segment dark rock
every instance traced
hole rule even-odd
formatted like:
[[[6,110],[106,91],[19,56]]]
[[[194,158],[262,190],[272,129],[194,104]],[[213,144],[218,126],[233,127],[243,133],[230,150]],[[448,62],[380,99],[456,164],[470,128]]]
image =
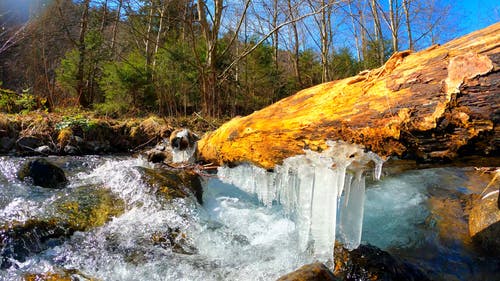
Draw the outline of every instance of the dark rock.
[[[188,196],[189,192],[193,193],[200,204],[202,203],[202,194],[203,192],[200,177],[195,173],[193,171],[181,169],[157,169],[155,170],[142,167],[137,167],[143,175],[146,182],[153,188],[156,195],[160,196],[168,200],[175,198],[183,198]]]
[[[153,163],[157,163],[170,162],[172,161],[172,154],[170,150],[159,150],[155,148],[147,151],[146,152],[147,160]]]
[[[496,255],[500,255],[500,211],[498,207],[498,196],[494,194],[483,199],[476,200],[470,212],[469,219],[469,233],[474,243],[487,253]]]
[[[5,152],[9,151],[14,147],[15,143],[15,139],[5,136],[1,138],[0,139],[0,151],[4,151]]]
[[[98,154],[100,153],[111,152],[113,151],[109,143],[109,141],[101,141],[94,140],[90,141],[87,141],[80,145],[83,151],[87,153]]]
[[[26,150],[31,151],[40,146],[43,145],[43,141],[38,138],[32,136],[28,136],[26,137],[22,137],[18,139],[16,143],[20,150]]]
[[[430,280],[421,270],[414,265],[399,259],[384,251],[372,245],[361,245],[356,249],[350,251],[337,244],[335,248],[334,262],[335,266],[335,276],[347,281],[374,280],[378,280],[391,281],[395,280],[416,281],[423,281]]]
[[[51,220],[31,220],[21,223],[11,223],[0,228],[0,251],[1,263],[0,268],[4,269],[9,268],[12,264],[12,258],[23,263],[28,256],[39,253],[47,249],[61,244],[64,240],[76,231],[68,224],[55,219]]]
[[[27,178],[32,178],[33,184],[39,186],[47,188],[63,188],[67,182],[67,180],[63,170],[57,166],[42,158],[38,158],[38,159],[27,161],[21,168],[18,173],[18,177],[20,180],[24,180]]]
[[[76,155],[80,154],[80,152],[78,148],[74,146],[70,145],[66,145],[63,150],[65,154],[72,155]]]
[[[311,264],[305,265],[295,271],[285,275],[279,278],[278,281],[335,281],[341,279],[336,278],[333,274],[324,264],[320,263],[315,263]]]
[[[48,155],[53,153],[53,151],[48,145],[44,145],[39,147],[38,147],[34,150],[37,152],[41,154]]]

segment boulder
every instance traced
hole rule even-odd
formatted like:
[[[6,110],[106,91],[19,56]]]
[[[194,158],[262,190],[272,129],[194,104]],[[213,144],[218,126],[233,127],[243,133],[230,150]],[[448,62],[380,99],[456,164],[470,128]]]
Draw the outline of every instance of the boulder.
[[[475,201],[474,205],[471,210],[469,216],[469,233],[475,245],[487,253],[495,255],[500,255],[500,210],[498,206],[498,194],[493,194],[489,196]]]
[[[336,278],[333,274],[324,264],[320,263],[314,263],[312,264],[305,265],[295,271],[285,275],[279,278],[278,281],[336,281],[341,279]]]
[[[430,280],[422,271],[415,266],[399,259],[384,251],[372,245],[361,245],[356,249],[350,251],[337,244],[335,247],[334,265],[335,269],[335,276],[346,281],[359,281],[368,280],[373,281],[377,280],[390,281],[396,280],[415,281],[423,281]]]
[[[43,141],[40,139],[36,137],[32,136],[23,136],[25,137],[20,137],[16,142],[16,143],[18,147],[21,151],[32,151],[38,147],[43,145]]]
[[[62,169],[43,158],[37,158],[39,159],[30,160],[25,163],[18,172],[18,177],[20,180],[31,179],[34,185],[35,185],[47,188],[63,188],[67,182],[67,179]]]
[[[14,146],[16,142],[14,141],[16,140],[7,136],[5,136],[0,138],[0,152],[7,152],[11,150]]]

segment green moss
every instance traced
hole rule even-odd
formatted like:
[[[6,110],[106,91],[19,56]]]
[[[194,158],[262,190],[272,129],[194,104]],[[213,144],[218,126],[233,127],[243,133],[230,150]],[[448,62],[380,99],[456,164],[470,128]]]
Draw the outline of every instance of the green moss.
[[[78,230],[85,231],[103,225],[112,218],[121,215],[125,209],[125,204],[123,200],[119,198],[106,188],[98,188],[85,186],[77,189],[72,196],[75,200],[65,201],[61,198],[61,202],[56,203],[58,211],[68,223],[74,228]]]

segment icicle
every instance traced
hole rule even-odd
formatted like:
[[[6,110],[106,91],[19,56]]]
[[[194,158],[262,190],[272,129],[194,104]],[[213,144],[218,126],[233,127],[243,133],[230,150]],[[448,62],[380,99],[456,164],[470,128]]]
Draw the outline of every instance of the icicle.
[[[327,142],[329,148],[321,153],[305,151],[305,155],[294,156],[284,160],[282,165],[276,167],[273,174],[262,169],[248,164],[243,164],[232,169],[225,167],[219,168],[219,177],[224,181],[232,184],[249,193],[255,193],[263,204],[270,206],[274,202],[278,202],[296,223],[299,239],[299,248],[303,251],[311,250],[313,255],[320,260],[332,260],[335,237],[337,209],[340,213],[339,231],[348,249],[355,249],[360,244],[363,217],[364,203],[365,179],[363,174],[368,162],[373,161],[375,165],[374,177],[380,178],[383,161],[378,155],[371,152],[365,153],[362,147],[341,142]],[[344,190],[344,203],[339,207],[338,203]]]
[[[362,224],[364,212],[365,190],[365,178],[362,171],[357,171],[352,182],[349,187],[349,192],[345,194],[344,201],[344,207],[341,212],[339,227],[341,237],[345,247],[350,250],[357,248],[361,241]]]

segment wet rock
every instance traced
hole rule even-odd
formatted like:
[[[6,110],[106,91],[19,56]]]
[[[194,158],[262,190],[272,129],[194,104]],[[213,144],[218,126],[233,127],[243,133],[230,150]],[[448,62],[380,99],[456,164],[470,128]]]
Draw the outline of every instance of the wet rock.
[[[13,265],[14,261],[24,262],[28,256],[39,253],[49,248],[59,245],[76,230],[69,224],[56,219],[46,220],[37,220],[33,219],[22,223],[14,222],[0,227],[0,253],[1,263],[0,268],[5,269]]]
[[[421,281],[430,280],[422,271],[415,266],[399,259],[384,251],[372,245],[361,245],[356,249],[350,251],[337,244],[335,247],[334,268],[335,266],[335,276],[347,281],[350,280],[356,281],[365,280],[379,280],[390,281],[394,280]]]
[[[316,281],[320,280],[323,281],[335,281],[341,279],[336,278],[333,274],[324,264],[320,263],[314,263],[312,264],[305,265],[295,271],[285,275],[279,278],[278,281]]]
[[[469,233],[474,243],[487,253],[498,255],[500,254],[500,210],[498,207],[498,196],[494,194],[483,199],[476,200],[470,212],[469,219]]]
[[[159,246],[165,249],[171,249],[175,253],[190,255],[196,254],[198,252],[196,248],[191,244],[185,232],[183,232],[178,228],[169,228],[164,232],[156,232],[152,234],[151,239],[153,241],[153,245]]]
[[[21,168],[18,173],[18,179],[23,180],[30,178],[33,182],[33,184],[39,186],[47,188],[63,188],[67,182],[67,180],[63,170],[57,166],[42,158],[38,158],[38,159],[27,161]]]
[[[41,154],[48,155],[53,153],[53,150],[47,145],[42,145],[44,146],[37,147],[35,150],[36,152]]]
[[[83,186],[72,190],[71,196],[69,198],[63,197],[55,201],[54,204],[61,218],[69,224],[73,228],[80,231],[87,231],[93,228],[103,225],[114,217],[121,215],[125,209],[125,202],[108,189],[103,187]]]
[[[80,152],[78,148],[74,146],[70,145],[66,145],[63,150],[65,154],[70,155],[76,155],[80,154]]]
[[[84,274],[78,270],[72,269],[61,269],[56,272],[36,273],[29,273],[24,276],[24,281],[76,281],[74,280],[81,281],[95,281],[99,280],[88,276]]]
[[[163,143],[159,143],[153,148],[145,152],[147,158],[149,162],[156,163],[171,162],[172,160],[172,152],[170,146],[168,146]]]
[[[15,139],[5,136],[1,138],[0,139],[0,151],[6,152],[9,151],[14,147],[15,143]]]
[[[29,150],[27,151],[32,151],[36,148],[43,145],[43,141],[38,138],[31,136],[25,136],[27,137],[22,137],[17,140],[16,143],[20,150],[22,151],[25,150],[23,151]]]
[[[80,145],[80,147],[83,151],[87,153],[98,154],[112,151],[109,141],[105,140],[101,141],[95,140],[90,140],[92,141],[87,141]]]
[[[0,254],[1,264],[0,268],[8,268],[17,262],[23,262],[30,256],[61,244],[65,241],[76,231],[87,231],[93,228],[101,226],[112,218],[121,214],[124,212],[124,202],[105,188],[84,186],[71,191],[68,195],[60,198],[54,202],[55,210],[55,216],[49,219],[36,218],[23,222],[13,222],[0,226]]]
[[[194,194],[197,200],[201,205],[202,201],[202,188],[200,178],[197,174],[189,170],[159,169],[150,169],[142,167],[137,167],[142,174],[145,180],[154,190],[155,194],[169,200],[176,198],[184,198],[188,196],[191,191]]]

